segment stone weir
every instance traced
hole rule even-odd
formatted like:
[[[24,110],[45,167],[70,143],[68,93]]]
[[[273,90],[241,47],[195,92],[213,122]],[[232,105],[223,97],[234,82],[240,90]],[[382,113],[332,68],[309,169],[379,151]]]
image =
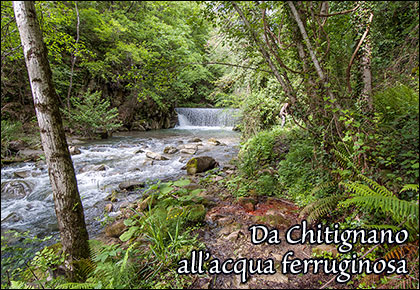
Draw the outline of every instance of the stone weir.
[[[221,108],[174,108],[178,115],[178,121],[177,126],[178,128],[201,127],[234,127],[238,123],[239,119],[239,109]]]

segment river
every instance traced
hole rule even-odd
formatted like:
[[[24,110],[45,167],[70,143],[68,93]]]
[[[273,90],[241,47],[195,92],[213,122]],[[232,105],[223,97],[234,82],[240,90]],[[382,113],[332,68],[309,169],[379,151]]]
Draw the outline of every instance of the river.
[[[114,191],[119,190],[118,185],[124,181],[150,181],[175,179],[187,173],[181,169],[192,156],[210,156],[216,159],[222,168],[233,157],[237,154],[240,134],[231,130],[236,120],[233,111],[217,109],[177,109],[179,116],[178,125],[172,129],[159,130],[142,132],[119,132],[109,139],[84,142],[77,145],[81,153],[72,157],[79,189],[85,213],[86,222],[90,238],[95,236],[103,229],[100,222],[104,217],[104,205],[110,202],[105,199]],[[2,233],[9,228],[19,231],[31,230],[31,234],[41,236],[50,235],[57,236],[58,232],[47,168],[44,162],[25,162],[4,166],[1,171],[1,225]],[[118,215],[118,206],[125,202],[132,202],[141,196],[141,190],[118,194],[119,200],[110,216]],[[172,146],[180,149],[186,146],[192,146],[197,145],[198,149],[194,155],[177,152],[173,154],[162,154],[165,146]],[[153,160],[145,156],[147,152],[153,152],[166,156],[168,160]],[[208,139],[214,138],[221,143],[217,147]],[[202,141],[192,140],[198,138]]]

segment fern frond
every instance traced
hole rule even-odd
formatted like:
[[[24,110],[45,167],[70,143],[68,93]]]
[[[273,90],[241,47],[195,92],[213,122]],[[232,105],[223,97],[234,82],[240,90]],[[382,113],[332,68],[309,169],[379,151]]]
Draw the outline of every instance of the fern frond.
[[[410,257],[414,255],[418,255],[418,240],[419,242],[418,238],[416,241],[403,245],[399,245],[390,250],[384,257],[385,260],[396,259],[400,259],[404,258],[406,259],[410,259]]]
[[[129,255],[129,252],[136,246],[137,246],[138,243],[136,242],[134,243],[127,249],[123,260],[121,264],[120,271],[121,272],[123,272],[125,270],[127,263]]]
[[[369,184],[375,191],[379,193],[383,196],[395,196],[393,193],[383,186],[382,186],[373,180],[361,174],[360,174],[357,176]]]
[[[73,282],[71,283],[67,283],[56,286],[56,289],[95,289],[96,283],[77,283]]]
[[[401,228],[397,226],[392,225],[388,225],[389,224],[385,225],[363,225],[364,228],[371,228],[379,230],[388,229],[390,229],[394,231],[398,231],[402,229]]]
[[[419,213],[419,209],[418,205],[414,202],[410,202],[393,197],[384,196],[380,195],[370,195],[368,196],[355,196],[344,201],[340,202],[340,205],[346,206],[352,204],[369,209],[380,209],[384,214],[390,213],[392,217],[396,222],[400,223],[406,221],[405,224],[406,227],[415,231],[418,232],[419,227],[418,223]]]
[[[309,223],[330,212],[334,209],[335,209],[338,203],[346,197],[343,195],[337,195],[338,194],[335,195],[320,199],[308,205],[301,211],[300,216],[302,218],[305,214],[309,213],[307,220]]]
[[[400,192],[401,193],[407,191],[412,191],[419,192],[419,184],[408,184],[404,185]]]
[[[339,151],[335,149],[331,149],[332,152],[335,156],[337,161],[343,169],[344,168],[350,168],[354,169],[358,171],[356,167],[350,158],[344,154]]]
[[[325,182],[318,185],[314,187],[311,191],[311,193],[312,195],[322,190],[327,189],[332,187],[337,186],[337,182],[333,181],[329,181],[331,182]]]
[[[347,188],[352,194],[352,196],[362,196],[377,195],[378,193],[370,188],[370,187],[366,185],[359,182],[342,182],[340,184]]]
[[[81,280],[85,280],[96,268],[96,264],[90,259],[81,259],[73,262],[76,264],[76,274]]]
[[[336,149],[331,149],[331,151],[334,155],[336,160],[340,165],[342,168],[353,169],[355,173],[359,174],[360,173],[360,169],[356,166],[350,156],[351,156],[352,153],[343,142],[338,142],[336,145]]]
[[[404,248],[400,246],[397,246],[395,247],[387,253],[384,257],[385,260],[388,261],[391,259],[402,259],[400,258],[404,257]]]
[[[10,289],[34,289],[34,286],[29,285],[22,281],[16,281],[12,280],[11,282],[10,280],[11,285]],[[3,288],[3,285],[2,286]]]

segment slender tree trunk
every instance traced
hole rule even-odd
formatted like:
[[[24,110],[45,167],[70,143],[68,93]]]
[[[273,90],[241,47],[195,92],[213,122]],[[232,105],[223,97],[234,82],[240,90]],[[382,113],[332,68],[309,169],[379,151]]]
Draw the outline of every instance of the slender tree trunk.
[[[371,37],[368,35],[365,40],[364,45],[361,51],[361,58],[362,78],[364,86],[362,92],[362,99],[366,102],[368,111],[373,111],[372,88],[372,81],[371,62],[372,48]],[[369,26],[372,21],[373,15],[371,12],[368,22],[368,26],[367,30],[369,33]]]
[[[70,113],[70,100],[71,92],[73,81],[74,67],[76,62],[78,49],[79,35],[80,20],[79,13],[78,9],[77,2],[75,2],[76,18],[77,16],[76,33],[75,50],[72,54],[71,70],[70,75],[70,79],[68,91],[67,96],[67,109]]]
[[[68,270],[73,271],[73,261],[82,258],[89,258],[88,234],[86,228],[83,209],[77,186],[74,169],[63,128],[58,104],[59,100],[52,81],[52,75],[49,63],[47,59],[47,50],[45,46],[36,16],[34,1],[14,1],[13,6],[17,24],[20,35],[27,68],[37,117],[40,130],[42,144],[49,170],[49,176],[53,192],[54,201],[63,250],[68,255],[66,259]]]

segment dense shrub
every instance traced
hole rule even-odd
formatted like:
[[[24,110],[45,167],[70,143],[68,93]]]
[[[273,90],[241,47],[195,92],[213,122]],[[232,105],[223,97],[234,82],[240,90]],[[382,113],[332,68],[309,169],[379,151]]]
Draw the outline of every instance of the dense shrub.
[[[22,124],[19,122],[12,122],[8,120],[1,120],[1,156],[4,157],[8,155],[10,155],[9,147],[10,141],[18,139],[18,133],[21,132],[22,128]]]
[[[109,108],[110,104],[108,100],[101,99],[101,91],[91,93],[88,90],[81,99],[73,97],[71,101],[75,108],[69,111],[64,111],[70,120],[70,126],[79,131],[79,133],[91,136],[95,133],[100,132],[109,132],[120,127],[122,125],[117,120],[118,112],[117,108]]]

